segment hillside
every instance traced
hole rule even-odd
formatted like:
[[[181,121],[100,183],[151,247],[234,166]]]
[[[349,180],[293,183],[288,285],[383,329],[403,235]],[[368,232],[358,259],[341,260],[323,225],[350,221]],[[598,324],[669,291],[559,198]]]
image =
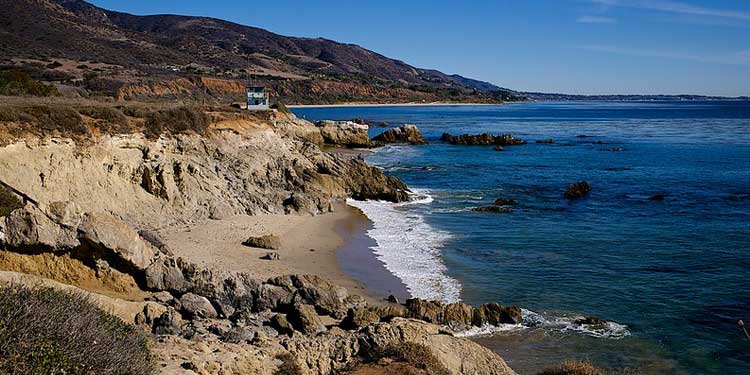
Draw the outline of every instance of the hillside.
[[[38,78],[69,86],[65,92],[113,96],[123,99],[150,99],[154,97],[227,100],[242,98],[242,88],[248,77],[271,88],[274,94],[286,103],[328,103],[362,101],[376,102],[437,101],[468,101],[493,102],[518,99],[512,91],[484,82],[428,69],[417,68],[352,44],[344,44],[320,38],[302,38],[283,36],[265,30],[211,18],[171,15],[138,16],[102,9],[80,0],[0,0],[4,12],[0,13],[0,64],[24,67]]]

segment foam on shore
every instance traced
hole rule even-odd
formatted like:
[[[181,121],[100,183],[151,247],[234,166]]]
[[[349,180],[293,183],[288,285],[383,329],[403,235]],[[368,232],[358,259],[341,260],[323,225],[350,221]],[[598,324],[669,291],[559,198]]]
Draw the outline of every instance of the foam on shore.
[[[372,228],[366,233],[377,243],[372,249],[378,260],[384,263],[386,269],[403,281],[412,297],[449,302],[455,302],[460,300],[461,287],[459,282],[447,275],[447,269],[441,258],[441,249],[450,236],[447,232],[438,230],[429,225],[420,214],[404,209],[404,206],[432,203],[432,198],[426,190],[415,190],[411,201],[397,204],[383,201],[363,201],[347,200],[348,204],[361,210],[373,223]]]
[[[581,334],[597,338],[612,339],[620,339],[629,336],[630,332],[626,326],[615,322],[608,321],[601,324],[585,324],[577,323],[584,316],[546,316],[527,309],[521,309],[523,322],[517,324],[485,325],[481,327],[472,327],[455,334],[460,337],[484,336],[507,332],[514,332],[531,329],[541,329],[549,331],[555,331],[563,333]]]

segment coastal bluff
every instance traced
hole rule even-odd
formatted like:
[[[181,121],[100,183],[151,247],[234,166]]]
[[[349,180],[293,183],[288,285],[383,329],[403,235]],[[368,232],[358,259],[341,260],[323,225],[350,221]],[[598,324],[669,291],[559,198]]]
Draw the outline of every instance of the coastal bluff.
[[[284,260],[262,260],[256,250],[240,244],[251,235],[282,232],[265,217],[287,225],[274,247],[286,257],[312,258],[322,250],[311,237],[326,236],[292,224],[337,214],[336,205],[348,198],[401,202],[410,198],[406,184],[353,156],[322,151],[326,137],[318,126],[287,113],[251,113],[215,107],[182,108],[46,108],[55,116],[38,115],[39,108],[13,107],[16,117],[4,116],[0,138],[0,186],[11,204],[0,212],[0,285],[19,284],[80,292],[101,308],[142,329],[149,337],[159,373],[240,374],[326,374],[355,372],[363,369],[388,373],[397,368],[415,373],[474,374],[516,374],[497,354],[467,339],[454,336],[453,328],[516,321],[520,315],[518,308],[490,304],[481,307],[410,300],[404,305],[374,300],[328,281],[326,275],[286,274],[274,266]],[[307,237],[294,252],[290,248],[290,235]],[[221,246],[227,237],[233,242],[231,252]],[[190,243],[200,243],[195,250],[185,250]],[[236,257],[225,261],[224,253]]]

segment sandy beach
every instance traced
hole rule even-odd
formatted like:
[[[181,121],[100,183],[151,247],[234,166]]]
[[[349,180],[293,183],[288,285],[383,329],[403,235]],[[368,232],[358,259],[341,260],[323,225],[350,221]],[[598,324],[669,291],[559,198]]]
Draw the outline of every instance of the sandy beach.
[[[176,255],[205,266],[228,271],[245,272],[260,280],[287,274],[312,274],[320,276],[338,285],[345,287],[353,293],[362,295],[372,302],[379,302],[392,293],[402,298],[407,295],[405,286],[385,269],[368,248],[370,239],[364,234],[371,222],[359,210],[340,202],[334,208],[334,212],[317,215],[260,215],[256,216],[240,215],[220,220],[209,220],[195,224],[174,226],[159,230],[160,234]],[[242,242],[250,236],[261,236],[271,234],[280,237],[281,247],[276,251],[243,246]],[[280,260],[260,259],[269,252],[279,253]]]

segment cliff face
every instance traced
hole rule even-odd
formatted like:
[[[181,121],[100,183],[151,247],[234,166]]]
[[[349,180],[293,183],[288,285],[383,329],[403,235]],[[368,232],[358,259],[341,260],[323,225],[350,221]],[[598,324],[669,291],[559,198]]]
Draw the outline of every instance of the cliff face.
[[[111,213],[136,226],[160,226],[177,222],[244,214],[299,212],[317,213],[327,211],[332,200],[353,196],[397,201],[406,199],[405,186],[396,179],[384,176],[381,172],[356,159],[337,156],[322,152],[318,146],[322,141],[319,130],[309,122],[287,115],[276,115],[266,122],[242,118],[228,118],[215,113],[206,135],[180,134],[149,139],[139,134],[103,135],[90,144],[83,145],[71,139],[24,137],[0,150],[0,180],[40,203],[75,201],[84,211],[102,211]]]

